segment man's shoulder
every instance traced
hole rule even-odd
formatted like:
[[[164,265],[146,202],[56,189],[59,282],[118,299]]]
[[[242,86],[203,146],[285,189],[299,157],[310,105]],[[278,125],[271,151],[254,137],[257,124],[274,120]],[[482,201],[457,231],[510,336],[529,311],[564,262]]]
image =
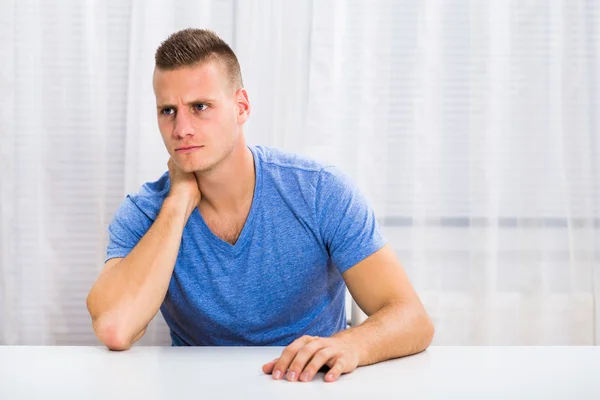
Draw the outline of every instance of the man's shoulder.
[[[143,213],[153,220],[157,217],[163,202],[169,192],[170,186],[169,172],[165,172],[158,180],[144,183],[138,191],[139,192],[128,193],[127,198]]]
[[[170,182],[169,175],[168,171],[162,174],[158,180],[144,183],[138,192],[133,195],[141,197],[154,197],[163,198],[167,196],[170,188]]]
[[[260,160],[265,168],[285,169],[294,170],[299,172],[318,173],[331,165],[325,164],[309,157],[275,148],[266,146],[253,146],[255,153],[259,155]]]
[[[327,187],[334,191],[350,191],[354,190],[355,185],[349,175],[333,164],[324,163],[303,155],[265,146],[255,146],[251,149],[260,160],[263,171],[272,176],[274,181],[278,181],[280,185],[297,184],[309,188],[313,191]]]

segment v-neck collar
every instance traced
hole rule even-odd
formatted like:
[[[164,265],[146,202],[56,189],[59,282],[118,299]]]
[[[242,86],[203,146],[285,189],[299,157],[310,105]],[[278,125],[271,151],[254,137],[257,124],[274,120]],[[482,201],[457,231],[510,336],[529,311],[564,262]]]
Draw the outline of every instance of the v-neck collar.
[[[237,254],[246,247],[252,236],[254,225],[260,202],[262,190],[262,166],[256,150],[253,146],[247,146],[252,153],[255,170],[255,187],[251,207],[243,228],[235,244],[233,245],[223,240],[214,234],[209,228],[197,207],[194,210],[190,218],[198,225],[203,234],[204,239],[208,240],[213,244],[226,252]]]

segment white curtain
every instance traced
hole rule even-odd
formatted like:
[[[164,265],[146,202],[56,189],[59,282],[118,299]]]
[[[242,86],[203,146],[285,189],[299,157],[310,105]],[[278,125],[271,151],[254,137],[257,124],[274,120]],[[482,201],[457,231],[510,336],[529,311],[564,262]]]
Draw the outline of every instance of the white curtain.
[[[339,165],[355,179],[374,207],[386,235],[399,256],[437,326],[434,344],[592,344],[600,342],[600,120],[600,3],[582,0],[478,1],[280,1],[276,0],[36,1],[0,1],[0,167],[0,344],[96,344],[85,306],[85,296],[102,267],[107,225],[124,195],[164,172],[167,158],[156,124],[151,80],[154,50],[169,33],[185,27],[212,28],[232,46],[238,55],[253,108],[246,132],[250,143],[275,146]],[[142,344],[169,344],[168,332],[160,316],[152,324]]]

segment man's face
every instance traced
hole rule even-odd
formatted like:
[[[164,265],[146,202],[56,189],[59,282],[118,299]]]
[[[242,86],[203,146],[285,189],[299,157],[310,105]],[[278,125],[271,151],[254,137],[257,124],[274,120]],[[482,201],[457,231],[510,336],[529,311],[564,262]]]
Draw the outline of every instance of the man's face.
[[[186,172],[208,172],[227,157],[232,151],[237,143],[239,128],[245,121],[248,109],[244,109],[247,98],[245,90],[241,89],[236,92],[230,83],[225,69],[218,62],[210,61],[197,66],[184,67],[169,71],[155,70],[153,83],[157,107],[158,125],[167,150],[177,166]]]

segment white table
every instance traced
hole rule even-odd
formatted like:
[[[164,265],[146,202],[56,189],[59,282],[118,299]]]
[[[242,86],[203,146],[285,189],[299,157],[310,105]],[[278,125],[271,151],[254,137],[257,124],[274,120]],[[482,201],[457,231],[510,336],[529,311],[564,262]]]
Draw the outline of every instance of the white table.
[[[275,381],[261,371],[262,364],[278,356],[283,348],[214,348],[135,347],[128,352],[112,352],[100,347],[34,347],[0,346],[0,400],[27,399],[195,399],[219,398],[228,399],[253,398],[262,400],[272,398],[288,399],[387,398],[410,399],[600,399],[600,347],[433,347],[418,355],[361,368],[333,383],[324,383],[322,372],[310,383]]]

